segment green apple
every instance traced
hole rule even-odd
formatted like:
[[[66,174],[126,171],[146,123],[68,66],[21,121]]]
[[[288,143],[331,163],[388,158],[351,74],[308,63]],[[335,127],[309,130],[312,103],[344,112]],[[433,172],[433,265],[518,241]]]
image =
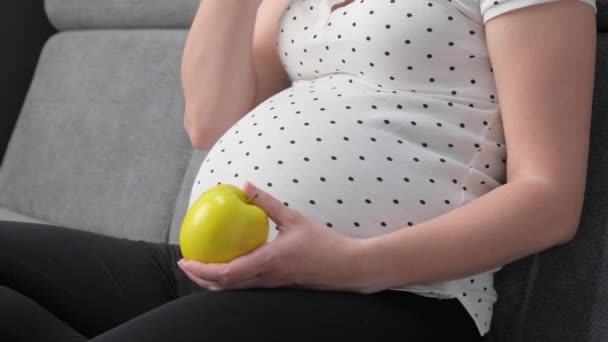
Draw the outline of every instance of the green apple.
[[[179,240],[183,258],[190,260],[195,260],[207,263],[223,263],[250,252],[267,242],[269,231],[269,225],[267,213],[261,208],[249,202],[244,191],[240,188],[231,184],[220,184],[210,188],[201,196],[195,202],[187,212],[182,222]]]

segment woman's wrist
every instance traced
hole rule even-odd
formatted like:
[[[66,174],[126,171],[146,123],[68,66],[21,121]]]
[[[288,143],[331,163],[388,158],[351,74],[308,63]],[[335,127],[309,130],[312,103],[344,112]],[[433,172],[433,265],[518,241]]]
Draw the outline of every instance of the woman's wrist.
[[[361,289],[365,293],[371,293],[381,291],[387,288],[383,284],[382,271],[377,264],[373,262],[373,258],[374,238],[349,238],[350,240],[348,250],[348,261],[351,266],[351,272],[356,275],[357,281],[357,287]]]

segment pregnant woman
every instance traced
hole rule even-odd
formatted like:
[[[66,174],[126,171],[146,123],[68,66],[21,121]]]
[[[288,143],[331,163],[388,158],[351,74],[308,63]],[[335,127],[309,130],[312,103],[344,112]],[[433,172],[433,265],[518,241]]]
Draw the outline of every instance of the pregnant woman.
[[[3,223],[0,227],[0,341],[238,341],[248,339],[271,341],[384,340],[396,337],[404,341],[478,341],[491,330],[493,304],[500,298],[493,286],[493,275],[509,262],[569,241],[576,232],[584,197],[595,59],[595,0],[206,0],[201,3],[186,44],[182,70],[186,107],[184,124],[194,147],[209,151],[196,176],[190,196],[189,207],[211,186],[228,183],[243,186],[253,203],[267,211],[272,222],[269,243],[228,263],[208,264],[182,259],[178,246],[114,238],[58,227]],[[38,246],[39,254],[23,256],[18,247],[25,243]]]

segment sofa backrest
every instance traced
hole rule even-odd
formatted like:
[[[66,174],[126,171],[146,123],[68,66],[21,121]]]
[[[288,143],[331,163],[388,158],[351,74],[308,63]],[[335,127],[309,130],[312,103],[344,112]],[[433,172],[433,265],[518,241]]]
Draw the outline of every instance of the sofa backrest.
[[[117,1],[95,0],[47,0],[45,4],[50,21],[60,32],[52,36],[44,46],[35,74],[7,149],[0,173],[0,206],[54,224],[121,237],[159,242],[166,241],[173,216],[175,203],[193,150],[183,126],[183,98],[180,81],[181,56],[187,33],[199,1],[195,0],[127,0]]]
[[[597,0],[598,37],[589,160],[584,208],[577,233],[574,239],[567,244],[553,248],[505,266],[495,277],[495,284],[499,296],[494,308],[492,328],[485,341],[509,342],[546,341],[582,342],[587,341],[608,341],[608,159],[608,0]]]

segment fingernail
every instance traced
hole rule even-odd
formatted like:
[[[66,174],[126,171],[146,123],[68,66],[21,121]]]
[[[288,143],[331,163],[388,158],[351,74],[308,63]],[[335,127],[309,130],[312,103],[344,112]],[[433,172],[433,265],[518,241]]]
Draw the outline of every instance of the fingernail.
[[[250,181],[246,181],[246,183],[244,187],[247,197],[250,197],[254,195],[258,192],[258,188],[252,183]]]
[[[176,263],[180,266],[183,266],[184,262],[184,261],[185,260],[181,259]]]
[[[258,190],[258,189],[252,182],[248,181],[246,182],[249,184],[249,188],[252,190]]]

